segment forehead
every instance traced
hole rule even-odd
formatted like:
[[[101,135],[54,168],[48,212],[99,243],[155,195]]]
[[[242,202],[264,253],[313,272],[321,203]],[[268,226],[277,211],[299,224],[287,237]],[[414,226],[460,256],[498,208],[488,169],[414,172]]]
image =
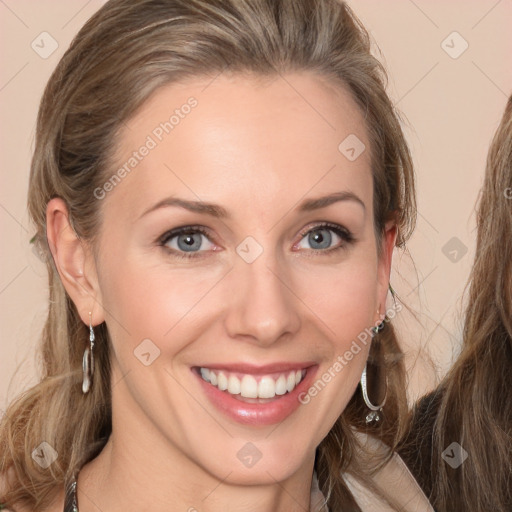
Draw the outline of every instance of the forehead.
[[[223,74],[215,78],[199,79],[163,86],[150,97],[127,123],[120,134],[111,174],[124,167],[123,177],[109,194],[107,203],[123,202],[126,212],[135,214],[163,197],[176,194],[192,199],[247,206],[260,204],[260,211],[276,209],[283,202],[340,190],[349,190],[370,199],[372,192],[369,144],[363,117],[347,90],[316,75],[308,73],[295,73],[264,79],[249,76]]]

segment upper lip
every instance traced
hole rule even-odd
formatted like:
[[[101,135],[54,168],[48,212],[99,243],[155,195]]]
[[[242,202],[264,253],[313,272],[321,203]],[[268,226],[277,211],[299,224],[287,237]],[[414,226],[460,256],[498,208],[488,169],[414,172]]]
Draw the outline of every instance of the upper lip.
[[[263,375],[272,373],[285,372],[293,370],[307,369],[312,366],[316,365],[316,363],[312,361],[308,361],[304,362],[277,362],[264,365],[258,365],[247,363],[214,363],[197,365],[199,367],[222,371],[220,370],[225,370],[229,372],[234,372],[257,375]]]

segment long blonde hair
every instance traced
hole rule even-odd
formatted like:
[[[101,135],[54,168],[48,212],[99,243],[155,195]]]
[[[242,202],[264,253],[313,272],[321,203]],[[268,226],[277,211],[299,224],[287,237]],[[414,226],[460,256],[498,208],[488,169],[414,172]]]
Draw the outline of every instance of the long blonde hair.
[[[411,414],[411,424],[400,450],[438,512],[459,512],[478,511],[510,512],[512,508],[512,402],[510,398],[512,370],[512,99],[511,95],[488,153],[484,183],[480,193],[477,214],[477,241],[475,258],[468,282],[468,297],[461,354],[434,393],[421,400]],[[454,442],[458,443],[467,455],[466,460],[462,459],[463,452],[456,452],[460,466],[452,469],[443,458],[443,452]]]
[[[463,351],[443,385],[444,393],[434,433],[436,445],[443,447],[456,439],[469,455],[458,471],[451,471],[436,451],[433,461],[436,465],[432,481],[436,490],[435,502],[441,511],[492,510],[496,512],[512,511],[512,403],[510,399],[512,371],[512,97],[510,97],[499,127],[494,137],[488,154],[485,178],[479,201],[477,220],[478,229],[476,255],[470,278],[469,298],[463,334]]]
[[[37,510],[46,508],[73,473],[101,450],[111,431],[109,339],[105,323],[96,329],[95,356],[99,373],[88,396],[81,395],[82,355],[89,335],[57,274],[46,240],[46,206],[51,197],[62,197],[68,205],[72,225],[80,238],[93,242],[101,219],[100,201],[94,200],[94,192],[112,173],[110,162],[119,128],[159,86],[191,77],[214,76],[225,70],[262,76],[274,76],[291,71],[312,71],[347,89],[365,116],[371,144],[376,239],[380,242],[386,221],[395,218],[398,229],[397,245],[403,246],[415,224],[415,199],[412,163],[398,115],[386,93],[386,72],[371,52],[370,37],[346,4],[333,0],[109,0],[80,30],[49,80],[40,105],[28,200],[29,210],[37,230],[35,242],[45,256],[49,275],[49,311],[41,342],[42,380],[11,403],[0,425],[0,474],[9,473],[12,486],[0,496],[0,501],[10,505],[22,502]],[[360,510],[340,474],[347,470],[370,485],[368,468],[355,453],[360,450],[353,431],[370,432],[393,449],[401,432],[402,419],[406,417],[405,378],[402,356],[391,324],[373,342],[369,361],[385,367],[388,383],[388,397],[381,423],[369,429],[365,422],[367,410],[358,392],[318,448],[315,463],[321,490],[327,495],[331,510]],[[44,440],[58,452],[58,458],[44,471],[32,461],[31,452]]]

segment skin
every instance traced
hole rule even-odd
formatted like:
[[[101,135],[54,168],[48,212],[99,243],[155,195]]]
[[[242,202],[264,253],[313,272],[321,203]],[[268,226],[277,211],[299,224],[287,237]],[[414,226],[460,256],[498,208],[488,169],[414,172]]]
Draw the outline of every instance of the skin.
[[[106,321],[112,341],[112,368],[113,432],[103,451],[79,472],[78,497],[81,512],[146,509],[150,502],[152,511],[300,511],[308,509],[315,451],[349,401],[359,381],[368,352],[368,344],[308,405],[303,405],[277,426],[243,426],[220,413],[206,398],[189,367],[210,362],[247,362],[261,365],[277,361],[316,361],[321,376],[363,330],[376,324],[385,306],[396,228],[388,223],[379,259],[374,231],[369,143],[363,118],[348,92],[310,73],[295,73],[264,82],[248,76],[224,74],[215,79],[198,79],[161,88],[143,105],[121,133],[112,172],[121,166],[155,128],[193,95],[199,103],[98,205],[103,218],[97,244],[93,247],[78,239],[70,226],[65,202],[57,198],[50,201],[47,210],[48,240],[62,281],[87,326],[91,310],[93,326]],[[186,225],[204,225],[210,236],[194,234],[194,240],[202,242],[197,258],[181,259],[171,253],[179,250],[177,236],[163,248],[156,240],[169,230]],[[172,206],[141,214],[169,196],[221,205],[232,218],[222,219]],[[298,212],[299,202],[341,191],[350,192],[362,201],[344,200],[314,211]],[[352,163],[338,149],[339,143],[354,133],[368,148]],[[235,249],[249,235],[264,249],[253,263],[246,263]],[[148,337],[161,353],[149,366],[143,365],[133,352]],[[249,441],[263,454],[255,465],[247,469],[235,455]],[[355,241],[346,243],[334,233],[315,226],[325,221],[350,230]],[[342,247],[328,253],[315,242],[320,231],[329,247]]]

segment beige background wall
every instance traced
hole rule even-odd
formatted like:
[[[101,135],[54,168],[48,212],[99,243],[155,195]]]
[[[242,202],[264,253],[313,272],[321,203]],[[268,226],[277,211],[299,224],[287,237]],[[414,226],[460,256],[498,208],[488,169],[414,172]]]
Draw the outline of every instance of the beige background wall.
[[[448,368],[459,346],[461,326],[461,296],[469,271],[474,250],[474,205],[482,179],[487,148],[512,88],[512,33],[512,2],[508,0],[392,0],[351,0],[351,5],[381,47],[390,76],[389,92],[409,124],[406,129],[416,163],[418,182],[419,212],[417,229],[409,245],[409,255],[396,254],[392,284],[415,315],[403,311],[394,321],[403,334],[410,376],[410,398],[414,397],[431,387]],[[1,157],[0,218],[1,240],[0,265],[0,410],[18,393],[37,381],[36,345],[45,316],[47,295],[45,270],[27,243],[32,235],[26,210],[26,194],[37,107],[45,82],[74,35],[84,23],[104,2],[100,0],[3,0],[0,4],[1,69],[0,73]]]

